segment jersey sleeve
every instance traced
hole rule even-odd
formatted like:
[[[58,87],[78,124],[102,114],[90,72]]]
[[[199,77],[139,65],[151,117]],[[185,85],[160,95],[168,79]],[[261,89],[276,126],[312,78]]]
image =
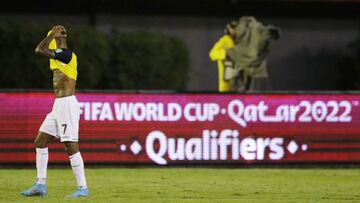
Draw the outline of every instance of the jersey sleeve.
[[[54,59],[62,62],[63,63],[67,64],[71,61],[72,57],[72,51],[67,49],[58,49],[54,50],[55,57],[54,58]]]

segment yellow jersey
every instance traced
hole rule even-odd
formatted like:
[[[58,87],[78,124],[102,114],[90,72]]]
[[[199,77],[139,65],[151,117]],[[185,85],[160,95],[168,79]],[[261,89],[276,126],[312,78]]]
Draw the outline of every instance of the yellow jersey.
[[[50,69],[53,70],[57,69],[59,70],[67,76],[72,79],[77,80],[77,58],[76,54],[72,51],[68,49],[57,48],[55,39],[53,39],[49,45],[49,49],[54,51],[55,56],[54,59],[50,59]],[[51,31],[47,34],[49,35]]]

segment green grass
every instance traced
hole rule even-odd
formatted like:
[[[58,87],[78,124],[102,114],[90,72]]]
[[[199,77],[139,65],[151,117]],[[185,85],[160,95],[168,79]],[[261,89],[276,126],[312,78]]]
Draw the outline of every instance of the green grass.
[[[195,168],[142,168],[86,169],[87,179],[91,194],[91,198],[71,199],[64,199],[65,195],[72,192],[77,184],[70,169],[48,169],[48,197],[44,198],[34,197],[22,197],[18,193],[32,185],[36,171],[28,169],[0,169],[0,202],[103,202],[107,203],[114,202],[241,202],[297,202],[360,202],[360,169],[217,169]]]

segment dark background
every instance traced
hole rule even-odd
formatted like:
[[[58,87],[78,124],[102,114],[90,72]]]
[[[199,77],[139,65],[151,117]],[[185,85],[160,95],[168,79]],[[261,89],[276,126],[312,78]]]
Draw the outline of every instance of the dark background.
[[[50,25],[55,24],[62,24],[74,26],[91,26],[102,32],[107,33],[115,29],[124,32],[139,30],[159,32],[182,39],[187,45],[190,51],[190,61],[191,65],[190,78],[187,84],[187,91],[217,91],[217,74],[216,64],[209,60],[208,53],[212,46],[222,34],[225,24],[231,20],[235,20],[244,15],[253,15],[265,24],[271,24],[282,28],[282,37],[268,58],[269,80],[268,90],[356,90],[359,72],[357,70],[359,29],[360,7],[360,1],[310,0],[250,0],[152,0],[125,0],[121,1],[109,0],[88,1],[82,0],[75,1],[65,0],[56,2],[44,1],[33,1],[7,0],[2,2],[0,9],[0,22],[13,21],[26,24],[33,23]]]
[[[92,16],[91,23],[96,23],[96,14],[103,14],[134,15],[136,16],[141,15],[184,16],[191,16],[222,17],[226,16],[231,17],[237,17],[244,14],[249,14],[261,17],[298,17],[349,18],[359,17],[359,0],[150,0],[152,1],[144,0],[79,0],[75,1],[69,0],[65,0],[53,2],[43,0],[33,1],[9,0],[4,0],[0,9],[1,13],[42,14],[64,14],[87,15]]]

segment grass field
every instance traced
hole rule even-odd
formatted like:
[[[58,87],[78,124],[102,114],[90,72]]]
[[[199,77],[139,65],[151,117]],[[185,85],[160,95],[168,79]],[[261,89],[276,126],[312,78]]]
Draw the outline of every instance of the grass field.
[[[33,184],[36,171],[28,169],[0,169],[0,202],[103,202],[107,203],[114,202],[265,202],[317,202],[360,202],[360,169],[223,169],[189,168],[121,168],[85,169],[91,194],[90,198],[72,199],[65,199],[64,196],[74,190],[76,184],[71,169],[68,169],[49,169],[47,185],[49,193],[47,198],[33,197],[23,197],[18,194]]]

